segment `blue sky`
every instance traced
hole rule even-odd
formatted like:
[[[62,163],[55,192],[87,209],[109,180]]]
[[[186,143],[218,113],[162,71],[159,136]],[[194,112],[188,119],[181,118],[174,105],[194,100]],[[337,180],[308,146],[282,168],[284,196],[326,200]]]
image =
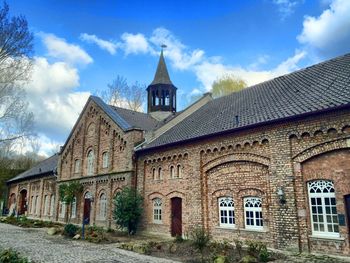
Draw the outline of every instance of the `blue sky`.
[[[200,94],[209,90],[212,82],[223,74],[230,73],[244,79],[248,84],[252,85],[327,59],[350,52],[350,0],[258,0],[236,1],[230,0],[206,1],[67,1],[9,0],[10,12],[15,15],[22,14],[26,16],[30,27],[35,36],[35,60],[32,81],[26,88],[31,109],[36,117],[36,131],[39,136],[41,147],[40,153],[49,154],[59,145],[63,144],[89,95],[102,90],[118,75],[126,77],[130,83],[137,82],[148,85],[153,79],[159,56],[160,46],[163,42],[168,46],[165,51],[165,57],[172,81],[178,88],[178,109],[184,108],[190,101],[192,96]]]

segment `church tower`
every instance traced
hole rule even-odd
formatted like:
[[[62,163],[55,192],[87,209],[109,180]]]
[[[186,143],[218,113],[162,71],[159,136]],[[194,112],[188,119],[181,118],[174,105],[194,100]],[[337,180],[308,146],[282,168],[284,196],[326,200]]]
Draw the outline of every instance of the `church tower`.
[[[151,84],[147,87],[148,99],[148,113],[152,115],[156,119],[160,120],[164,119],[176,111],[176,92],[177,88],[171,82],[165,62],[163,54],[163,45],[162,48],[159,61],[157,68],[154,79]]]

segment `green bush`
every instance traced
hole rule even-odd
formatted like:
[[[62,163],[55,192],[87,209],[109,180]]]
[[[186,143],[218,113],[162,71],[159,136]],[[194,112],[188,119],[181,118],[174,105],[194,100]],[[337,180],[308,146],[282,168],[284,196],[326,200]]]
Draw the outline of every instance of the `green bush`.
[[[190,236],[192,240],[192,246],[200,252],[202,258],[202,262],[204,262],[204,253],[203,255],[204,250],[208,245],[211,239],[210,234],[202,227],[196,227],[190,232]]]
[[[259,241],[247,240],[246,243],[248,247],[248,254],[257,258],[262,262],[266,262],[269,261],[270,257],[270,254],[267,249],[266,244],[263,244],[265,243]]]
[[[0,263],[27,263],[29,262],[27,258],[21,257],[19,253],[12,249],[8,249],[1,251],[0,256]]]
[[[75,236],[77,231],[78,231],[78,227],[76,225],[70,224],[66,224],[64,228],[64,235],[69,237],[73,237]]]
[[[139,192],[132,188],[126,187],[114,197],[114,201],[115,207],[113,215],[117,225],[124,228],[127,228],[129,234],[135,234],[137,229],[138,224],[141,218],[142,212],[143,211],[142,206],[143,199]]]

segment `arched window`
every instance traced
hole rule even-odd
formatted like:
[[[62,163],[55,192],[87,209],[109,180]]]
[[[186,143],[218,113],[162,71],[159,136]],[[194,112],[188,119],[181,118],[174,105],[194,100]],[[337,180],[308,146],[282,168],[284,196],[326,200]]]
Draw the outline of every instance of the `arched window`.
[[[158,169],[158,178],[160,181],[163,177],[162,173],[162,169],[160,166]]]
[[[55,201],[55,196],[53,195],[51,196],[50,207],[50,214],[52,217],[54,213]]]
[[[66,203],[61,201],[59,203],[59,216],[60,218],[64,218],[65,217],[66,209]]]
[[[170,166],[170,176],[171,178],[175,178],[175,170],[174,166]]]
[[[72,208],[71,213],[71,218],[76,218],[77,206],[77,201],[76,197],[74,197],[71,205],[71,210]]]
[[[103,162],[103,168],[108,168],[109,156],[108,152],[104,152],[102,156]]]
[[[89,175],[93,175],[94,171],[94,155],[93,150],[91,150],[88,152],[87,161],[87,174]]]
[[[74,165],[74,173],[79,173],[80,171],[80,160],[78,159],[76,159]]]
[[[37,195],[35,198],[35,214],[36,216],[39,212],[39,199],[38,201],[39,197]]]
[[[154,167],[152,170],[152,176],[153,180],[157,180],[156,171],[156,170]]]
[[[248,229],[254,229],[259,230],[263,229],[262,205],[261,198],[255,197],[254,197],[246,197],[248,198],[244,198],[244,202],[245,220],[245,227]]]
[[[44,200],[44,215],[47,216],[49,212],[49,199],[47,195],[45,195]]]
[[[221,227],[231,227],[231,228],[235,226],[235,222],[234,205],[233,199],[230,197],[223,197],[218,199],[219,209],[219,223]]]
[[[106,220],[107,214],[107,198],[106,194],[102,193],[100,196],[100,201],[99,218],[101,220]]]
[[[35,200],[34,196],[31,196],[31,214],[34,214],[35,212]]]
[[[332,236],[339,237],[339,227],[337,210],[336,206],[336,202],[334,185],[332,181],[322,180],[318,180],[316,181],[308,182],[310,212],[312,228],[313,235]]]
[[[154,199],[153,200],[153,222],[156,223],[162,223],[162,200],[160,198],[156,198]]]
[[[182,177],[182,168],[180,164],[178,165],[177,166],[177,177],[180,178]]]

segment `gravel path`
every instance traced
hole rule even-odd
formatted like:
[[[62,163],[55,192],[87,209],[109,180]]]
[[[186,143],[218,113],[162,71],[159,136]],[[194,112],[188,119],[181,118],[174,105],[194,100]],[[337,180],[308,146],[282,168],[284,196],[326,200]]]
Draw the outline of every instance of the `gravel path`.
[[[36,262],[78,263],[80,262],[119,263],[175,263],[175,261],[143,255],[128,251],[123,250],[116,248],[114,244],[105,244],[101,245],[92,243],[65,239],[61,236],[50,236],[46,234],[46,229],[31,229],[23,228],[7,224],[0,223],[0,248],[12,248]]]

